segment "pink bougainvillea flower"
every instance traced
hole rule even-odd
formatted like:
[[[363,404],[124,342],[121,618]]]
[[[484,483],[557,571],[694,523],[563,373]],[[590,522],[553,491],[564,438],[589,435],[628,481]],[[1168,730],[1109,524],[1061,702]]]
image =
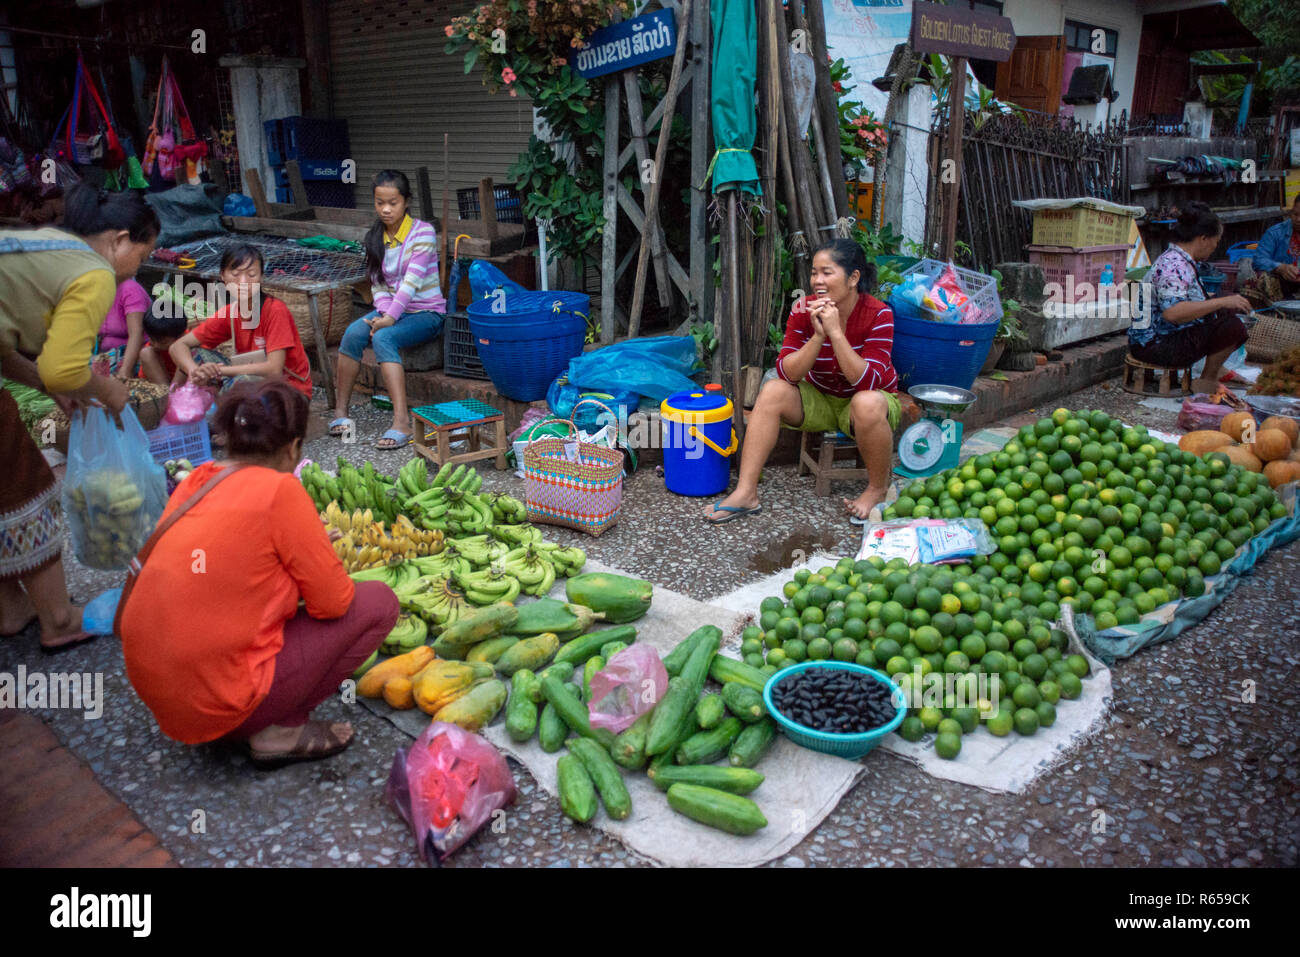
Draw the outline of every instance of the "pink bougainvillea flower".
[[[445,33],[447,37],[452,37],[454,33],[454,27],[450,24],[445,27]]]
[[[502,71],[501,76],[503,81],[508,84],[513,83],[517,78],[515,72],[509,67],[505,67]]]
[[[512,97],[517,97],[517,91],[513,88],[509,88],[509,95]]]

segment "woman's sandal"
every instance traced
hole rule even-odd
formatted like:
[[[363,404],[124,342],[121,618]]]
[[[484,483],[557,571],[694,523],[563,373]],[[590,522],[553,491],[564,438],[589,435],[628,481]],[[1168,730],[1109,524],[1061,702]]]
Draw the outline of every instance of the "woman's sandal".
[[[55,645],[40,644],[41,652],[47,655],[53,655],[60,654],[99,638],[101,634],[85,631],[81,631],[65,636],[68,640]]]
[[[389,429],[384,434],[376,443],[375,447],[380,450],[387,451],[395,450],[403,448],[409,445],[412,440],[412,435],[408,433],[404,433],[397,429]],[[386,441],[391,444],[379,444]]]
[[[332,437],[340,438],[348,434],[355,431],[355,423],[351,418],[345,417],[339,417],[331,421],[328,428],[328,434]]]
[[[333,756],[343,751],[351,744],[355,731],[344,739],[339,738],[331,729],[333,722],[310,720],[302,728],[297,742],[292,750],[279,752],[258,752],[250,747],[250,758],[255,767],[265,770],[275,769],[292,763],[317,760]]]

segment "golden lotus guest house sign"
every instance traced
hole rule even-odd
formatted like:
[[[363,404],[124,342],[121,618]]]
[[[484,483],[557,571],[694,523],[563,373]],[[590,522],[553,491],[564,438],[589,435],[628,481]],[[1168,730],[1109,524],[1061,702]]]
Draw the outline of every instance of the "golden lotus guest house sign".
[[[910,38],[913,48],[919,52],[996,61],[1009,60],[1016,41],[1013,25],[1008,18],[992,14],[917,0],[913,5],[913,14]]]

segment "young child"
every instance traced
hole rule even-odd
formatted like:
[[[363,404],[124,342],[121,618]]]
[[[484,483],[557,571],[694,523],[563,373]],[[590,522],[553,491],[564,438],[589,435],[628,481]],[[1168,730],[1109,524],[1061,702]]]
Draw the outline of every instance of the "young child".
[[[112,374],[122,379],[134,377],[144,338],[143,319],[151,312],[151,300],[143,286],[134,279],[126,279],[119,284],[114,300],[99,331],[99,359],[106,364],[105,374]]]
[[[187,332],[187,322],[184,315],[157,316],[150,310],[144,314],[143,327],[149,342],[140,350],[140,377],[159,385],[166,386],[183,382],[186,377],[169,354],[170,347]]]
[[[261,291],[264,262],[261,251],[255,246],[245,244],[230,248],[223,255],[219,268],[230,301],[212,316],[172,343],[168,352],[178,368],[199,385],[219,385],[223,391],[238,380],[282,378],[310,400],[312,392],[309,362],[291,312],[285,302]],[[214,350],[233,339],[235,360],[246,354],[256,354],[251,362],[228,361]]]
[[[407,212],[411,193],[407,177],[398,170],[382,170],[372,180],[377,221],[366,234],[364,245],[375,310],[350,324],[342,338],[338,352],[336,417],[329,425],[331,436],[348,435],[353,424],[347,413],[365,347],[372,348],[393,407],[392,427],[377,441],[376,448],[386,450],[402,448],[411,442],[404,373],[400,350],[432,340],[442,329],[447,307],[440,286],[437,236],[432,224],[415,219]]]

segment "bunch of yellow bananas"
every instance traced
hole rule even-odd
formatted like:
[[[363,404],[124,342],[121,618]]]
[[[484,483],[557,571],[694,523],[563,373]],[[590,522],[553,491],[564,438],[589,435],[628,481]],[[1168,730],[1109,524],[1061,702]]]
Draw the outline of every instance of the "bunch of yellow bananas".
[[[322,520],[328,528],[339,533],[339,537],[332,543],[348,573],[440,553],[444,547],[443,532],[418,528],[404,515],[399,515],[389,528],[375,518],[371,509],[347,511],[340,508],[337,502],[331,501],[322,513]]]

